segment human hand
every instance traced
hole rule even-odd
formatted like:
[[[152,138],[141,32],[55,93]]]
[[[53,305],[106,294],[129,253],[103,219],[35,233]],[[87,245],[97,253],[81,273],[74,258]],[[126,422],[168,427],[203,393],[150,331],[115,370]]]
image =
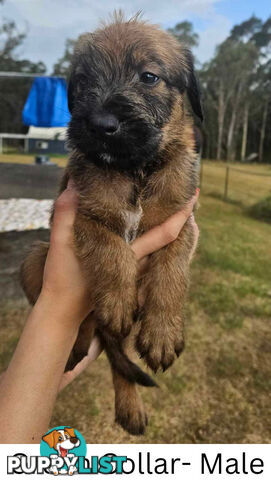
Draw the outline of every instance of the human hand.
[[[89,290],[79,261],[75,253],[73,242],[73,227],[75,219],[78,199],[77,194],[72,182],[69,181],[67,189],[61,194],[55,203],[55,207],[50,238],[50,246],[45,264],[42,289],[39,301],[56,305],[61,305],[73,323],[75,318],[78,323],[78,327],[83,320],[90,312],[93,306]]]

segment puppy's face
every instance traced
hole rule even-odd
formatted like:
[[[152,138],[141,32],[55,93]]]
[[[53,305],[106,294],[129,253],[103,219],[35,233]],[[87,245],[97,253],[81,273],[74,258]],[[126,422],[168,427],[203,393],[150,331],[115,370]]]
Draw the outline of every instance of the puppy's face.
[[[92,161],[101,166],[108,165],[123,170],[136,170],[152,163],[157,155],[164,133],[164,128],[170,121],[173,110],[181,123],[183,112],[183,94],[187,90],[194,112],[201,116],[201,109],[191,56],[175,39],[156,27],[133,20],[128,22],[118,21],[92,34],[86,34],[79,39],[75,52],[68,93],[69,99],[69,106],[72,116],[69,128],[70,145],[85,154],[86,161]]]

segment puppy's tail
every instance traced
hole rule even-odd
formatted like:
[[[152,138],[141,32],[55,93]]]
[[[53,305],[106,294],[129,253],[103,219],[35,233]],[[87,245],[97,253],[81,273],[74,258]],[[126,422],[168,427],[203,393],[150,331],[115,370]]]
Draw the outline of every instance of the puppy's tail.
[[[123,349],[122,342],[116,338],[104,331],[98,331],[98,332],[104,348],[112,368],[114,370],[126,380],[131,383],[136,383],[143,386],[150,387],[158,386],[151,377],[140,369],[139,367],[128,358]]]

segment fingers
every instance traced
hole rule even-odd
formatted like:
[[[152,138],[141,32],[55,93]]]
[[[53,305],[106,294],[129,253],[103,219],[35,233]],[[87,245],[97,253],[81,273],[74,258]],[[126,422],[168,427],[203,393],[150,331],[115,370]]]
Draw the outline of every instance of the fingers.
[[[54,212],[52,228],[51,233],[51,241],[54,242],[69,243],[72,236],[72,230],[75,218],[77,207],[77,194],[75,189],[71,181],[69,181],[67,189],[59,196],[55,203],[55,208]]]
[[[189,261],[191,261],[196,249],[198,243],[199,235],[199,229],[194,217],[194,215],[192,212],[190,219],[191,217],[191,223],[193,227],[194,233],[194,242],[193,247],[190,254]]]
[[[131,247],[133,250],[138,260],[140,260],[146,256],[160,249],[175,240],[178,236],[190,215],[192,214],[193,208],[199,196],[199,189],[197,189],[196,193],[183,209],[170,217],[163,223],[153,228],[134,241]]]

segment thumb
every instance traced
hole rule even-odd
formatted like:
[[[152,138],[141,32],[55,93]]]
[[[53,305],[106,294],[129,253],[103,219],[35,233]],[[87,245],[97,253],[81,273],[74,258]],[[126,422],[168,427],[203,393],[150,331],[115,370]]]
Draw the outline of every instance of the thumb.
[[[76,213],[78,200],[76,191],[73,187],[65,189],[55,202],[53,219],[51,233],[51,241],[55,243],[56,242],[68,242],[71,240]]]

